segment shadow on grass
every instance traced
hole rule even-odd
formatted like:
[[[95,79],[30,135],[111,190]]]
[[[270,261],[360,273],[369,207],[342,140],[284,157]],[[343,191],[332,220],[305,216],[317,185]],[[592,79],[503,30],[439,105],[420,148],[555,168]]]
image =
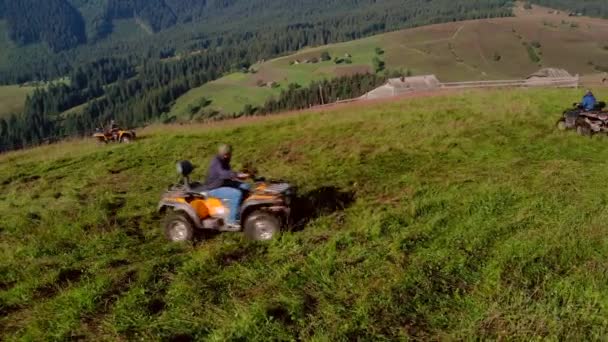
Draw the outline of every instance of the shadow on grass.
[[[322,216],[345,210],[355,202],[356,198],[355,193],[351,191],[343,191],[333,186],[328,187],[322,187],[303,194],[294,199],[292,206],[292,231],[300,231],[304,229],[308,223]]]

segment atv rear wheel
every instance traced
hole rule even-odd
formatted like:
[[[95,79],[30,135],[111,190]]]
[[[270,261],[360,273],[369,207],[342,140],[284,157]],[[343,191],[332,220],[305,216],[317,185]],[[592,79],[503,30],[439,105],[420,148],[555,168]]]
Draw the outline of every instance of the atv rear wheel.
[[[123,136],[121,139],[121,143],[126,144],[130,144],[132,140],[130,136]]]
[[[592,135],[592,131],[591,127],[587,124],[585,123],[581,123],[583,124],[578,124],[576,130],[577,128],[577,133],[582,136],[590,136]]]
[[[567,130],[567,126],[565,120],[566,119],[562,119],[557,122],[556,126],[559,131],[565,131]]]
[[[247,238],[256,241],[267,241],[271,240],[279,233],[281,228],[279,219],[276,217],[264,211],[255,211],[246,218],[244,225],[244,232]]]
[[[171,212],[165,217],[163,225],[164,227],[165,236],[169,241],[174,242],[183,242],[192,241],[194,234],[194,228],[192,223],[187,215],[183,213],[177,212]]]

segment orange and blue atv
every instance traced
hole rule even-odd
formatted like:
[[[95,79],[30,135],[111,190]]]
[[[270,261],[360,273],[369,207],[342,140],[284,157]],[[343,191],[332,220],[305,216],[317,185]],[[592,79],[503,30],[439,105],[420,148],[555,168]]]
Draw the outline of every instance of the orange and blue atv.
[[[204,186],[197,182],[190,182],[189,176],[195,168],[188,160],[177,163],[177,168],[183,179],[181,184],[170,186],[167,192],[163,194],[158,207],[159,212],[165,216],[163,226],[166,238],[173,242],[181,242],[193,240],[196,231],[235,232],[243,231],[250,240],[265,241],[272,239],[290,224],[291,203],[295,195],[295,188],[288,183],[275,181],[267,181],[261,178],[254,179],[254,183],[250,190],[245,193],[243,202],[240,207],[240,222],[236,225],[228,225],[226,220],[229,216],[229,205],[223,200],[209,196]]]
[[[117,142],[121,143],[128,144],[135,140],[136,134],[134,130],[129,130],[115,129],[111,131],[102,131],[101,129],[97,129],[93,136],[97,141],[98,143],[102,144],[106,144],[112,142]]]

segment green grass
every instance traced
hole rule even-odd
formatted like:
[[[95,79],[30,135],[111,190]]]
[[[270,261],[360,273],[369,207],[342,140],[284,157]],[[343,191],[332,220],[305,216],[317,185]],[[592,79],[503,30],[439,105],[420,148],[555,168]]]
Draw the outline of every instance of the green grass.
[[[243,103],[247,104],[262,105],[267,99],[280,93],[280,89],[273,89],[266,87],[249,87],[227,82],[211,82],[190,91],[179,98],[173,106],[169,115],[184,120],[189,120],[191,117],[191,112],[189,107],[204,98],[209,99],[213,99],[207,108],[226,113],[237,113],[244,109]],[[230,77],[237,77],[237,74]]]
[[[292,55],[264,62],[256,66],[257,74],[232,74],[191,91],[186,97],[179,100],[172,114],[180,117],[179,112],[202,94],[207,93],[214,109],[228,113],[241,111],[246,104],[262,105],[271,93],[259,91],[256,85],[258,80],[265,82],[277,81],[284,89],[290,83],[307,85],[314,80],[372,70],[372,61],[379,46],[384,50],[383,58],[388,70],[411,70],[415,75],[434,74],[443,82],[497,79],[521,79],[543,67],[555,67],[564,68],[573,74],[589,74],[597,72],[587,63],[594,60],[599,64],[608,57],[608,52],[602,47],[608,34],[608,21],[588,18],[570,18],[565,15],[548,14],[546,10],[539,10],[512,18],[504,18],[450,23],[428,26],[389,33],[349,42],[305,49]],[[292,61],[319,58],[324,50],[333,57],[351,54],[353,64],[336,66],[333,61],[314,64],[289,65]],[[582,24],[574,31],[570,26],[558,25],[562,19],[573,20]],[[531,41],[538,42],[542,47],[542,57],[537,54],[541,51],[521,43]],[[497,53],[502,57],[498,61],[493,58]]]
[[[31,93],[35,88],[33,87],[23,87],[14,85],[4,86],[0,85],[0,118],[5,118],[12,113],[16,114],[20,114],[23,109],[27,95]]]
[[[74,141],[0,156],[0,332],[2,340],[158,340],[183,339],[222,341],[229,340],[430,340],[511,339],[600,340],[608,333],[607,202],[608,137],[586,138],[556,131],[554,124],[564,106],[580,98],[580,90],[500,90],[378,104],[364,104],[323,112],[221,123],[210,126],[155,126],[140,132],[143,138],[133,145],[97,147],[93,141]],[[292,181],[304,194],[326,186],[354,195],[356,200],[343,210],[328,210],[308,223],[301,232],[289,232],[271,243],[247,243],[239,233],[226,233],[188,247],[164,242],[155,209],[163,188],[176,179],[173,162],[187,157],[200,166],[194,176],[201,177],[217,143],[230,142],[236,147],[235,164],[254,161],[262,173]]]

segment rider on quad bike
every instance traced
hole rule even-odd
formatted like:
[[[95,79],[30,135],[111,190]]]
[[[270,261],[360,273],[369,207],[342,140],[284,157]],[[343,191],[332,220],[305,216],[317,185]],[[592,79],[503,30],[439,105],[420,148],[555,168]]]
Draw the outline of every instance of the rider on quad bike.
[[[111,120],[109,125],[107,126],[106,133],[110,135],[115,139],[116,139],[119,128],[117,124],[116,125],[115,120]]]
[[[239,213],[239,209],[244,193],[250,190],[250,185],[240,181],[250,178],[250,174],[234,172],[231,168],[232,146],[223,144],[218,149],[217,155],[212,160],[208,172],[206,181],[204,185],[209,195],[216,198],[226,201],[230,204],[230,214],[226,223],[229,226],[238,226]]]
[[[591,90],[587,90],[585,95],[584,96],[580,105],[580,107],[586,111],[592,111],[596,109],[597,100],[596,99]]]
[[[164,215],[163,226],[167,239],[174,242],[191,241],[196,230],[223,232],[244,232],[249,239],[265,241],[271,239],[290,225],[291,207],[296,189],[290,184],[280,181],[270,181],[244,173],[235,173],[230,166],[230,162],[232,149],[227,145],[221,145],[210,166],[206,183],[191,182],[189,176],[195,168],[189,161],[182,161],[177,164],[178,173],[183,177],[183,182],[172,186],[162,195],[158,208],[160,214]],[[252,183],[245,183],[244,179],[251,179]]]
[[[564,111],[561,118],[557,121],[557,128],[560,130],[576,129],[577,133],[584,135],[592,135],[593,133],[608,132],[608,113],[605,112],[606,103],[602,101],[598,102],[593,94],[591,90],[587,90],[581,103],[574,103],[572,108]]]
[[[127,144],[133,141],[136,137],[135,131],[131,130],[123,130],[116,124],[114,120],[111,120],[109,124],[103,128],[98,128],[92,136],[101,144],[106,144],[112,142],[116,142],[123,143]]]

